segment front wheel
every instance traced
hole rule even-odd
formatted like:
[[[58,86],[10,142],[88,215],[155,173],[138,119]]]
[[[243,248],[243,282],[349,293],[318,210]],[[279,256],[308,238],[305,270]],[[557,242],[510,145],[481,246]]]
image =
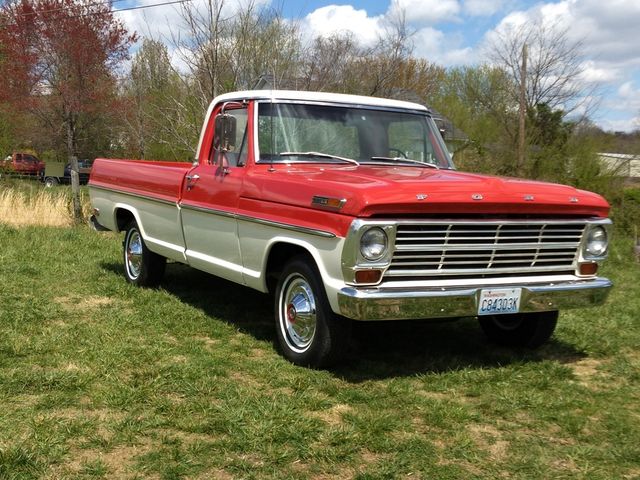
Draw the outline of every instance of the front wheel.
[[[479,321],[482,329],[488,338],[495,343],[506,346],[537,348],[543,344],[550,338],[556,327],[559,311],[550,311],[548,312],[540,312],[513,314],[486,316],[480,316]]]
[[[331,309],[318,271],[312,260],[306,257],[296,257],[286,265],[278,282],[275,294],[275,318],[278,339],[283,355],[294,364],[316,368],[326,367],[339,361],[345,354],[349,341],[351,321],[335,315]]]
[[[158,285],[163,277],[166,265],[166,258],[153,252],[148,249],[143,239],[136,221],[132,221],[127,227],[123,244],[124,270],[125,277],[128,282],[140,286],[152,287]]]

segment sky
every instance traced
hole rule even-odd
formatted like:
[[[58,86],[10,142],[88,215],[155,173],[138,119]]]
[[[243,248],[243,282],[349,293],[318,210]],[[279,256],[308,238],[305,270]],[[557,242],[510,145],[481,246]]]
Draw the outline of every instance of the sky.
[[[603,129],[613,131],[631,131],[640,128],[640,46],[638,30],[640,23],[640,0],[550,0],[546,1],[520,0],[354,0],[339,2],[316,0],[253,0],[259,4],[273,6],[281,10],[286,18],[299,22],[307,38],[341,32],[350,32],[363,44],[370,44],[375,41],[384,21],[384,17],[402,9],[413,35],[414,55],[446,67],[474,65],[485,61],[486,43],[496,32],[507,26],[536,21],[559,25],[567,29],[569,41],[582,42],[583,64],[583,82],[597,87],[599,108],[590,116],[592,120]],[[143,35],[168,36],[178,28],[175,5],[123,12],[118,14],[129,27]],[[126,6],[159,3],[164,0],[128,0],[126,4],[114,4],[114,9]],[[230,5],[244,0],[225,0]]]

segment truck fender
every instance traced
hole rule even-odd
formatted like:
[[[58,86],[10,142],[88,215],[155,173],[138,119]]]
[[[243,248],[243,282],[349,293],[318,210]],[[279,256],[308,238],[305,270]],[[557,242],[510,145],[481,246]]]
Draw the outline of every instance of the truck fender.
[[[300,253],[308,254],[314,261],[322,278],[324,284],[327,286],[336,282],[326,268],[325,261],[314,244],[303,239],[284,235],[281,235],[271,238],[266,247],[261,269],[262,275],[261,290],[266,292],[271,290],[267,276],[270,260],[275,248],[281,248],[281,246],[288,246],[292,247]],[[283,263],[288,259],[283,259]],[[285,266],[281,263],[280,267]]]

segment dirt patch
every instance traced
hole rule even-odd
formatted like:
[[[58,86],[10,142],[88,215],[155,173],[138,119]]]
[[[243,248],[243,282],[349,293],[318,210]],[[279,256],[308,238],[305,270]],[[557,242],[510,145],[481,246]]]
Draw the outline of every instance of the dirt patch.
[[[451,401],[451,395],[446,393],[438,392],[434,392],[426,390],[417,390],[416,393],[422,397],[429,399],[441,401]]]
[[[572,364],[571,367],[575,376],[579,379],[583,381],[587,381],[591,379],[598,374],[598,368],[604,363],[600,360],[590,358],[586,358],[578,361]]]
[[[79,297],[75,296],[65,296],[56,298],[55,301],[65,309],[70,312],[75,311],[80,311],[95,310],[116,304],[116,300],[110,297],[94,296]]]
[[[326,423],[330,426],[338,426],[343,424],[344,420],[343,415],[353,412],[353,408],[346,404],[337,404],[326,410],[311,412],[311,416],[318,418]]]
[[[99,450],[95,449],[83,450],[76,448],[70,449],[67,455],[67,461],[55,466],[46,477],[51,478],[77,478],[81,472],[83,472],[88,465],[99,462],[105,466],[108,471],[106,478],[115,479],[131,479],[140,477],[139,472],[136,472],[135,465],[136,459],[148,453],[153,449],[150,440],[146,440],[136,445],[119,446],[106,451]],[[159,478],[156,476],[150,476],[147,474],[144,478]]]
[[[213,479],[218,480],[233,480],[235,477],[229,473],[222,469],[218,468],[214,468],[214,469],[206,471],[193,478],[196,480],[209,480]]]
[[[267,357],[267,352],[264,350],[256,348],[252,348],[250,351],[250,356],[253,358],[264,358],[266,355]]]
[[[580,468],[576,464],[573,459],[560,459],[552,461],[550,465],[554,470],[558,470],[575,473],[580,472]]]
[[[189,445],[201,443],[209,443],[214,441],[218,438],[212,435],[199,433],[180,431],[182,430],[166,429],[157,429],[152,431],[160,437],[163,437],[169,439],[175,439]]]
[[[262,391],[264,384],[260,382],[254,377],[245,373],[237,372],[232,372],[228,378],[241,385],[248,387],[252,389],[257,389],[260,391]]]
[[[487,451],[492,461],[497,462],[501,462],[505,460],[508,454],[510,443],[502,438],[502,433],[494,426],[485,424],[481,425],[469,425],[469,432],[471,437],[478,446],[484,450]]]

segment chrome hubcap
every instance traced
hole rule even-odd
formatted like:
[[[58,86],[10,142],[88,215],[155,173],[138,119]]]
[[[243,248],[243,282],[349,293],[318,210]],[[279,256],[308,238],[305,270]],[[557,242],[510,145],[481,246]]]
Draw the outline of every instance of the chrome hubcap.
[[[132,279],[136,279],[140,274],[142,263],[142,240],[138,231],[135,230],[131,231],[127,242],[125,254],[126,256],[126,263],[129,274]]]
[[[280,296],[279,302],[280,316],[280,325],[283,336],[291,349],[299,353],[303,352],[308,349],[311,344],[316,330],[316,309],[315,298],[312,290],[305,278],[296,273],[288,277],[284,283]]]

